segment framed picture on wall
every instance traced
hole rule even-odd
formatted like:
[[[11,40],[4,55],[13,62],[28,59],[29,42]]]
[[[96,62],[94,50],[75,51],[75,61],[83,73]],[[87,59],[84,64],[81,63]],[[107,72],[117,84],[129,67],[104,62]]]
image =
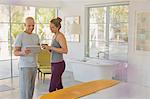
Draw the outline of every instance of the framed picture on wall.
[[[143,11],[145,12],[140,12],[136,13],[136,40],[135,38],[136,42],[136,50],[139,51],[150,51],[150,11]]]
[[[65,32],[64,30],[67,41],[75,42],[79,42],[80,41],[80,37],[79,33],[72,33],[71,30],[71,25],[75,23],[76,24],[80,24],[80,16],[69,16],[65,17],[64,21],[65,20],[64,24],[65,28]]]

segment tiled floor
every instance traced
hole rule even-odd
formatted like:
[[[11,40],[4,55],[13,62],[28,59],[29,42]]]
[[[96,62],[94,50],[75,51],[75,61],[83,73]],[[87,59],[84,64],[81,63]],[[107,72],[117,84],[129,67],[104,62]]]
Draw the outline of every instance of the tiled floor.
[[[19,99],[19,81],[18,77],[16,77],[12,79],[8,79],[0,80],[0,85],[6,85],[10,87],[11,87],[15,88],[12,90],[0,92],[0,98],[3,99]],[[39,99],[39,97],[43,94],[48,92],[49,83],[50,77],[50,75],[46,75],[45,81],[43,82],[44,81],[40,79],[36,79],[36,83],[34,97],[33,99]],[[65,72],[63,75],[63,83],[64,87],[68,87],[73,85],[81,83],[82,82],[75,81],[73,78],[73,74],[70,72]]]
[[[84,96],[86,97],[81,97],[81,99],[150,99],[150,89],[149,87],[141,86],[135,84],[122,82],[121,83],[113,87],[105,89],[106,90],[99,91],[90,95]],[[18,77],[16,77],[12,79],[8,79],[0,80],[0,85],[6,85],[10,87],[11,87],[15,88],[12,90],[0,92],[0,99],[19,99],[19,84]],[[43,94],[48,93],[48,89],[49,85],[50,75],[46,75],[46,78],[44,82],[40,79],[36,79],[36,83],[34,96],[33,99],[39,99],[39,97]],[[73,85],[79,84],[82,82],[75,81],[71,72],[65,72],[63,76],[63,83],[64,87],[74,86]]]

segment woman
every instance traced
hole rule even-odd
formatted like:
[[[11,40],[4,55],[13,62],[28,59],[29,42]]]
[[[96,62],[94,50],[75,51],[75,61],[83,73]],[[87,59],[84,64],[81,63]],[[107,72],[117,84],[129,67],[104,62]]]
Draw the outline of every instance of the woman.
[[[52,54],[52,58],[51,63],[52,61],[51,65],[52,63],[52,72],[50,85],[49,90],[49,92],[55,91],[63,88],[62,81],[62,79],[61,78],[63,73],[65,69],[65,63],[63,59],[63,54],[67,54],[68,50],[66,41],[65,37],[61,31],[60,33],[61,23],[62,19],[58,17],[56,18],[51,20],[50,23],[50,29],[53,34],[54,32],[54,34],[51,46],[42,45],[43,48],[50,50]]]

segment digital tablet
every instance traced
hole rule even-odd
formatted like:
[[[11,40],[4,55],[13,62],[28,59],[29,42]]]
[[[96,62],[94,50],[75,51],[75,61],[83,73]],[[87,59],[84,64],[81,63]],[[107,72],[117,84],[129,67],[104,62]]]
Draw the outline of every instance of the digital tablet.
[[[26,48],[30,50],[31,50],[31,52],[32,54],[36,54],[40,52],[41,51],[41,47],[39,46],[27,46]]]

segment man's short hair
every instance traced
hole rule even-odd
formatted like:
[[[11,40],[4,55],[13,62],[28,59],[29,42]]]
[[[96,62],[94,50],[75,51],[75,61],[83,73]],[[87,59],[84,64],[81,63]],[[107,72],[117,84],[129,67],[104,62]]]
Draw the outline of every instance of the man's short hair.
[[[34,18],[32,17],[27,17],[25,20],[25,24],[27,21],[28,20],[30,19],[34,21]]]

